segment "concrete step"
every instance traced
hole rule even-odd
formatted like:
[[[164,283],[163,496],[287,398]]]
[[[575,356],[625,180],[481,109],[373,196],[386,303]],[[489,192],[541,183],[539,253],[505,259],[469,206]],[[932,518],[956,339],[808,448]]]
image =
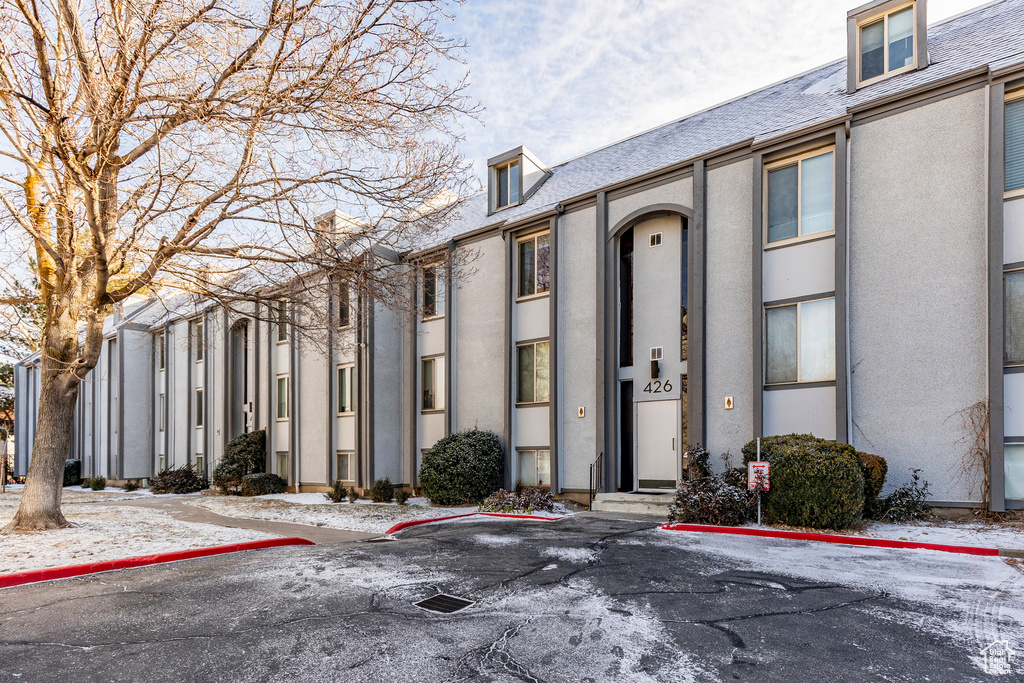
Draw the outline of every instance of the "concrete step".
[[[667,519],[669,506],[672,504],[674,496],[669,493],[663,495],[638,493],[600,493],[595,498],[592,509],[596,511],[607,512],[616,512],[632,514],[639,514],[659,517],[663,520]]]

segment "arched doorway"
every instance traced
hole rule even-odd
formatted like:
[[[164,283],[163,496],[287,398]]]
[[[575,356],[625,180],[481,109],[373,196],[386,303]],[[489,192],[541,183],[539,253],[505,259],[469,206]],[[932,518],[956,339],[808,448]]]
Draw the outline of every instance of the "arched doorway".
[[[248,320],[242,320],[232,326],[230,336],[229,381],[229,411],[230,421],[228,438],[232,439],[251,430],[253,414],[252,407],[250,368],[249,325]]]

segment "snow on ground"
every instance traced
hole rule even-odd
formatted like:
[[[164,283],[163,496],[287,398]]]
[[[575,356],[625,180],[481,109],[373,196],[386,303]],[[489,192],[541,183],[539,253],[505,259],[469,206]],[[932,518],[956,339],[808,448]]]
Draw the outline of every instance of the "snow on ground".
[[[80,564],[272,538],[274,535],[263,532],[179,521],[164,512],[147,508],[129,508],[92,503],[70,502],[65,490],[64,516],[76,527],[47,531],[0,535],[0,574]],[[18,501],[9,493],[0,495],[0,528],[12,519]]]
[[[235,496],[205,496],[186,502],[224,516],[300,524],[369,533],[384,533],[397,523],[417,519],[437,518],[478,512],[477,506],[455,507],[432,507],[426,498],[412,498],[408,504],[400,506],[395,503],[375,503],[361,499],[356,504],[344,503],[331,503],[320,493],[302,493],[298,494],[275,494],[248,498]],[[539,517],[560,516],[565,513],[535,513]]]
[[[1007,524],[987,524],[983,522],[969,522],[961,523],[936,521],[938,522],[924,522],[914,525],[891,524],[875,522],[864,530],[863,535],[875,538],[953,545],[960,545],[1017,549],[1024,549],[1024,524],[1015,525]]]
[[[1024,566],[1009,563],[998,557],[983,557],[934,551],[858,547],[816,542],[662,530],[655,537],[653,543],[680,546],[758,571],[800,578],[825,583],[836,583],[885,593],[910,601],[932,605],[942,610],[944,618],[920,625],[937,634],[953,634],[982,648],[999,639],[1008,639],[1014,651],[1024,651]],[[620,543],[650,543],[650,539],[622,539]],[[885,533],[911,533],[901,527],[885,530]],[[931,531],[921,539],[932,539]],[[940,536],[947,543],[951,536]]]

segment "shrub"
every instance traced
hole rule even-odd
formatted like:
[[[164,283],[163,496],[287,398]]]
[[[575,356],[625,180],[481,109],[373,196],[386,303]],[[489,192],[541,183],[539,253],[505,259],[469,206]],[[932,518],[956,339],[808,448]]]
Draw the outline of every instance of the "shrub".
[[[335,503],[340,503],[344,501],[348,494],[348,488],[343,485],[338,481],[335,481],[332,485],[329,491],[324,494],[329,501]]]
[[[474,428],[441,438],[424,456],[420,472],[420,482],[424,493],[433,503],[441,505],[455,505],[480,502],[501,487],[504,464],[504,458],[500,440],[497,435]]]
[[[213,484],[226,493],[235,494],[241,492],[242,480],[246,475],[265,472],[266,458],[266,439],[264,430],[259,430],[241,435],[229,441],[225,447],[224,454],[213,473]]]
[[[155,494],[190,494],[208,488],[209,484],[206,479],[196,473],[191,464],[187,464],[181,467],[165,469],[150,479],[150,491]]]
[[[388,477],[376,480],[373,484],[370,490],[370,496],[372,501],[376,503],[389,502],[394,498],[394,488]]]
[[[529,513],[536,511],[554,511],[554,501],[552,493],[547,489],[539,487],[525,487],[518,484],[512,492],[501,489],[488,496],[479,506],[479,510],[485,512],[512,513],[518,512]]]
[[[852,446],[805,435],[794,435],[762,438],[761,443],[762,459],[771,462],[770,490],[765,496],[765,514],[768,521],[796,526],[840,529],[848,526],[861,517],[864,506],[865,483],[859,460]],[[743,447],[744,462],[748,462],[756,457],[756,443],[752,441]]]
[[[878,502],[875,509],[877,513],[877,519],[884,520],[894,523],[903,523],[923,519],[931,515],[931,507],[926,501],[928,497],[928,483],[920,479],[920,469],[911,469],[912,477],[911,481],[897,488],[888,496]]]
[[[708,477],[712,474],[710,466],[710,454],[704,447],[699,444],[692,444],[687,447],[684,458],[688,465],[685,472],[689,479]]]
[[[704,477],[683,480],[678,483],[674,501],[669,510],[669,522],[712,524],[721,525],[741,525],[754,517],[756,508],[757,495],[746,489],[745,473],[742,486],[730,483],[733,478],[726,475],[712,475]]]
[[[349,488],[347,494],[349,503],[354,504],[360,497],[359,493],[354,486]]]
[[[400,489],[395,491],[395,500],[398,505],[405,505],[410,498],[410,494],[408,490],[404,489]]]
[[[874,505],[884,486],[887,473],[887,461],[880,456],[860,452],[856,452],[864,480],[865,510],[869,509]]]
[[[241,495],[246,496],[254,496],[283,493],[287,484],[285,480],[277,475],[269,473],[255,473],[246,475],[242,478],[241,491]]]
[[[132,480],[127,480],[123,486],[123,491],[130,492],[138,490],[140,486],[136,481]]]
[[[99,477],[88,478],[88,486],[91,490],[96,491],[104,490],[106,487],[106,478],[101,476]]]
[[[66,487],[73,486],[80,483],[82,479],[81,474],[81,461],[76,459],[67,459],[65,463],[63,478],[63,486]]]

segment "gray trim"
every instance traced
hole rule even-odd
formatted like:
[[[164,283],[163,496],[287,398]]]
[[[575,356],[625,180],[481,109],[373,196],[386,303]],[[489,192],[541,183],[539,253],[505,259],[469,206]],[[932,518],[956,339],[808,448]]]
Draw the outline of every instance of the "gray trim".
[[[1024,262],[1015,262],[1002,265],[1002,270],[1004,274],[1011,271],[1020,270],[1024,270]],[[1023,199],[1020,197],[1015,197],[1011,199]],[[1000,209],[1000,217],[1002,213],[1002,209]],[[1005,184],[1005,179],[1003,181]],[[1001,223],[1001,217],[1000,220]]]
[[[763,244],[763,252],[767,252],[818,242],[836,238],[835,230],[807,237],[796,241],[787,241],[780,243],[778,242]]]
[[[366,336],[366,295],[360,290],[357,295],[356,354],[356,380],[353,385],[357,387],[357,393],[354,403],[358,406],[354,434],[354,447],[356,455],[356,468],[355,477],[356,485],[365,487],[366,455],[364,447],[366,426],[365,422],[369,413],[365,383],[367,374],[365,370],[366,356],[365,340]],[[412,314],[414,318],[418,315],[414,308]]]
[[[694,173],[693,169],[684,167],[659,177],[640,183],[623,188],[614,192],[608,192],[608,202],[616,201],[625,197],[652,189],[691,177]]]
[[[215,429],[212,423],[212,405],[214,389],[213,374],[213,367],[215,360],[211,351],[211,346],[209,342],[211,338],[209,308],[203,314],[204,322],[203,326],[204,350],[204,379],[203,396],[204,400],[203,449],[203,476],[208,471],[213,450],[213,438]]]
[[[326,355],[328,379],[327,384],[327,411],[326,466],[326,484],[329,485],[336,480],[336,435],[338,414],[337,377],[339,364],[335,358],[335,304],[340,300],[335,297],[336,284],[328,277],[327,298],[327,346]]]
[[[300,356],[298,346],[299,340],[297,325],[299,306],[289,301],[288,309],[289,317],[289,325],[288,329],[289,339],[289,401],[288,412],[290,468],[294,475],[295,492],[299,492],[301,483],[300,431],[300,422],[299,387],[300,383],[299,370]]]
[[[366,301],[367,311],[366,375],[367,410],[366,420],[367,430],[366,434],[367,470],[367,484],[371,486],[375,479],[375,432],[376,418],[375,391],[375,332],[376,324],[375,299],[371,294]]]
[[[1019,435],[1015,436],[1004,436],[1001,441],[1005,444],[1024,444],[1024,435]]]
[[[511,323],[512,309],[515,292],[514,278],[511,273],[514,266],[515,250],[515,237],[504,233],[502,237],[505,242],[504,292],[505,292],[503,341],[503,362],[505,371],[503,380],[504,410],[503,440],[505,449],[504,476],[505,488],[510,488],[512,481],[511,463],[513,446],[512,441],[512,420],[513,400],[511,395],[512,387],[511,375],[512,371],[512,342]]]
[[[861,125],[902,113],[983,88],[987,85],[987,73],[973,75],[969,80],[963,83],[956,83],[931,94],[926,93],[905,101],[901,100],[896,103],[878,107],[877,111],[871,109],[871,113],[861,114],[852,119],[851,125]]]
[[[184,465],[192,462],[190,454],[195,451],[195,432],[193,412],[195,381],[195,363],[193,348],[193,319],[186,319],[183,321],[186,335],[186,363],[187,375],[185,405],[186,403],[186,419],[185,423],[186,433],[186,451]]]
[[[117,357],[115,361],[117,368],[117,412],[116,416],[117,428],[117,448],[116,461],[108,464],[108,471],[117,479],[123,479],[123,469],[125,456],[124,447],[124,429],[125,421],[124,416],[125,412],[124,403],[124,345],[125,347],[123,332],[119,329],[116,334],[117,346]],[[112,453],[108,455],[113,457]]]
[[[453,412],[452,408],[453,388],[453,364],[452,359],[453,337],[453,325],[452,294],[454,290],[453,283],[452,261],[454,257],[454,242],[450,241],[448,245],[448,258],[445,268],[445,289],[444,293],[445,323],[444,355],[445,359],[445,434],[450,435],[453,430]]]
[[[989,87],[989,109],[988,226],[988,258],[989,378],[988,387],[990,414],[989,425],[989,470],[990,510],[1005,511],[1005,478],[1003,444],[1004,432],[1003,375],[1004,353],[1003,214],[1003,201],[1005,181],[1004,148],[1005,91],[1003,84],[994,84]]]
[[[831,387],[838,387],[837,380],[826,381],[808,382],[794,382],[775,384],[765,384],[762,390],[767,391],[793,390],[814,388]],[[837,437],[836,441],[844,443],[846,442],[841,440]],[[839,431],[839,427],[837,423],[837,435]],[[837,396],[837,404],[839,400]]]
[[[558,344],[559,340],[558,327],[560,314],[558,281],[560,268],[558,262],[560,242],[557,217],[552,217],[550,221],[549,252],[550,275],[549,290],[549,363],[554,372],[549,374],[549,395],[550,399],[549,416],[549,445],[550,477],[549,486],[552,493],[558,493],[560,480],[559,475],[560,469],[558,460],[559,456],[558,440],[561,411],[560,395],[558,389],[559,363]]]
[[[254,432],[259,429],[260,401],[259,378],[261,354],[260,333],[259,303],[254,303],[254,309],[253,330],[252,341],[253,353],[252,390],[253,408],[251,412],[253,427]]]
[[[769,301],[762,301],[761,304],[762,309],[784,306],[788,305],[837,297],[836,296],[836,291],[831,291],[827,292],[817,293],[784,299]]]
[[[609,279],[608,270],[615,265],[614,244],[608,241],[608,201],[606,192],[599,192],[596,197],[596,281],[595,285],[596,321],[595,329],[597,336],[595,347],[596,374],[595,387],[596,408],[595,412],[597,453],[592,454],[604,453],[604,481],[595,485],[605,491],[614,490],[618,460],[614,431],[614,422],[618,400],[615,395],[614,352],[616,319],[615,312],[615,283]]]
[[[273,472],[276,465],[276,408],[277,404],[276,385],[277,367],[276,336],[277,319],[273,305],[267,304],[268,321],[266,327],[266,337],[268,352],[268,371],[267,375],[268,395],[268,400],[266,420],[267,472]]]
[[[1003,374],[1017,374],[1024,373],[1024,365],[1014,365],[1012,366],[1003,366],[1002,371]],[[1003,352],[1001,345],[998,351],[1000,361],[1002,360]],[[990,326],[994,324],[995,320],[990,320]],[[990,432],[995,435],[995,429]],[[991,392],[991,385],[990,390]]]
[[[752,202],[752,304],[752,373],[753,391],[752,395],[753,431],[752,438],[761,437],[763,429],[763,311],[764,306],[763,293],[763,156],[756,152],[753,157]]]
[[[692,444],[705,443],[706,425],[705,407],[706,403],[705,304],[706,237],[707,213],[707,167],[704,160],[698,160],[694,166],[693,183],[693,222],[687,225],[688,258],[687,363],[687,440]],[[684,452],[690,443],[680,444]]]
[[[232,437],[233,420],[231,414],[232,401],[234,400],[233,391],[234,382],[230,376],[231,363],[229,361],[231,350],[231,332],[229,316],[227,309],[223,307],[222,316],[224,328],[222,332],[223,340],[223,367],[222,371],[223,383],[222,409],[223,423],[221,431],[225,445]],[[247,372],[247,368],[243,365],[243,372]],[[244,423],[242,426],[244,434]]]
[[[848,230],[847,219],[847,138],[845,128],[835,132],[834,168],[834,206],[835,256],[834,279],[835,313],[836,435],[836,442],[847,443],[850,437],[848,430],[848,381],[847,368],[848,364],[847,311],[848,302],[847,279]]]
[[[693,209],[680,204],[670,203],[655,203],[633,211],[618,221],[606,234],[606,240],[611,241],[627,228],[638,222],[663,214],[674,215],[681,215],[690,219],[694,214]]]
[[[406,420],[405,431],[407,438],[410,471],[409,480],[413,488],[418,487],[418,472],[417,463],[419,450],[418,445],[417,414],[418,398],[419,364],[417,359],[418,353],[417,314],[414,306],[412,311],[406,314],[407,325],[405,334],[407,347],[406,360],[409,366],[405,376],[410,383],[406,405]],[[409,278],[411,293],[411,301],[416,302],[416,285],[415,268],[413,267],[414,276]]]

